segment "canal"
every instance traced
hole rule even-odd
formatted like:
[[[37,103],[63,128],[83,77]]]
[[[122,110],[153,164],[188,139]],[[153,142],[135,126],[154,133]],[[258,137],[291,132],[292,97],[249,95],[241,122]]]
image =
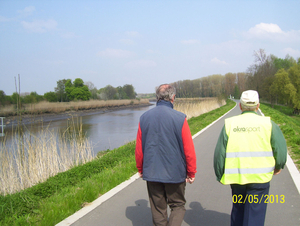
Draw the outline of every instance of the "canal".
[[[94,114],[82,116],[78,119],[82,122],[82,131],[92,144],[94,154],[104,150],[116,148],[123,145],[128,142],[136,139],[137,130],[140,116],[145,112],[155,106],[155,103],[151,103],[154,105],[143,107],[134,107],[125,109],[117,110],[106,112],[99,112],[99,114]],[[41,124],[42,123],[32,123],[26,126],[23,130],[24,132],[29,134],[38,136],[41,130],[46,128],[52,131],[62,131],[67,129],[70,125],[70,121],[73,120],[77,123],[78,118],[71,118],[73,119],[53,120],[53,121]],[[5,140],[7,146],[11,143],[11,139],[12,129],[8,127],[5,127]]]

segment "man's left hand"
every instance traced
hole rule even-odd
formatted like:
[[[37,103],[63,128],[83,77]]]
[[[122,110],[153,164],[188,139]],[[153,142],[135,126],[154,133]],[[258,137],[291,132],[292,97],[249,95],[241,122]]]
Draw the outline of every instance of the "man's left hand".
[[[195,178],[187,177],[186,180],[186,182],[192,184],[194,182]]]

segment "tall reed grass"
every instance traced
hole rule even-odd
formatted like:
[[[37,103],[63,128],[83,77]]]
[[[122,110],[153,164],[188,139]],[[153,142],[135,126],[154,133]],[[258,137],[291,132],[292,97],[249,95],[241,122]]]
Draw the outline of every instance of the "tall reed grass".
[[[51,102],[43,101],[38,103],[32,104],[23,104],[20,110],[22,114],[32,114],[53,113],[59,113],[69,111],[86,110],[102,108],[118,107],[123,106],[132,105],[149,104],[149,99],[131,99],[133,100],[127,99],[121,100],[96,100],[82,101],[60,102]],[[13,105],[9,105],[2,107],[0,105],[0,115],[5,117],[10,116],[17,115],[17,108]]]
[[[17,130],[13,132],[11,145],[6,145],[5,138],[0,144],[0,194],[2,195],[11,194],[32,186],[38,183],[46,181],[50,177],[62,172],[66,171],[74,166],[85,163],[92,160],[94,156],[93,155],[92,146],[82,132],[82,123],[73,120],[65,131],[60,131],[59,136],[53,130],[51,131],[47,128],[42,128],[38,135],[34,135],[27,131],[22,131],[21,127],[17,128]]]
[[[218,108],[226,104],[226,100],[215,97],[211,97],[213,98],[177,98],[174,103],[174,109],[178,111],[182,112],[187,115],[187,119],[189,119],[193,117],[196,117],[200,115],[208,112]]]

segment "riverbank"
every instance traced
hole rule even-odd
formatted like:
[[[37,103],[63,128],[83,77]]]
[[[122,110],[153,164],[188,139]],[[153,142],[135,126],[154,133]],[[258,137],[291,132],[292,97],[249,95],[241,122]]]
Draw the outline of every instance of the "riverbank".
[[[13,115],[15,116],[8,116],[4,118],[4,125],[6,125],[6,127],[14,127],[18,125],[18,123],[21,123],[22,125],[26,125],[43,122],[44,123],[50,122],[58,120],[61,120],[73,118],[90,115],[96,114],[100,114],[108,112],[116,111],[124,109],[133,108],[138,108],[143,107],[150,106],[153,104],[148,101],[144,102],[132,103],[117,105],[109,105],[101,107],[85,109],[78,108],[76,109],[69,110],[62,112],[54,112],[34,114],[25,114],[21,116],[21,121],[19,116]]]

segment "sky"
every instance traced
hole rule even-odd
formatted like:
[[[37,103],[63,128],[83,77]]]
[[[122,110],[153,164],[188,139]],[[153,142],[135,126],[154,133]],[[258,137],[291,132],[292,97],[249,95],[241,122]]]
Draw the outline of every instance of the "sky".
[[[300,56],[300,0],[294,0],[251,0],[238,1],[226,0],[185,1],[131,0],[43,0],[0,0],[0,88],[7,96],[19,90],[18,75],[20,75],[20,93],[36,91],[40,95],[55,89],[58,80],[80,78],[85,82],[92,82],[97,89],[110,85],[114,87],[132,84],[137,93],[154,93],[157,86],[164,83],[170,83],[182,80],[191,80],[215,74],[246,72],[249,66],[254,63],[254,52],[264,48],[267,55],[272,54],[282,59],[288,54],[297,60]]]

